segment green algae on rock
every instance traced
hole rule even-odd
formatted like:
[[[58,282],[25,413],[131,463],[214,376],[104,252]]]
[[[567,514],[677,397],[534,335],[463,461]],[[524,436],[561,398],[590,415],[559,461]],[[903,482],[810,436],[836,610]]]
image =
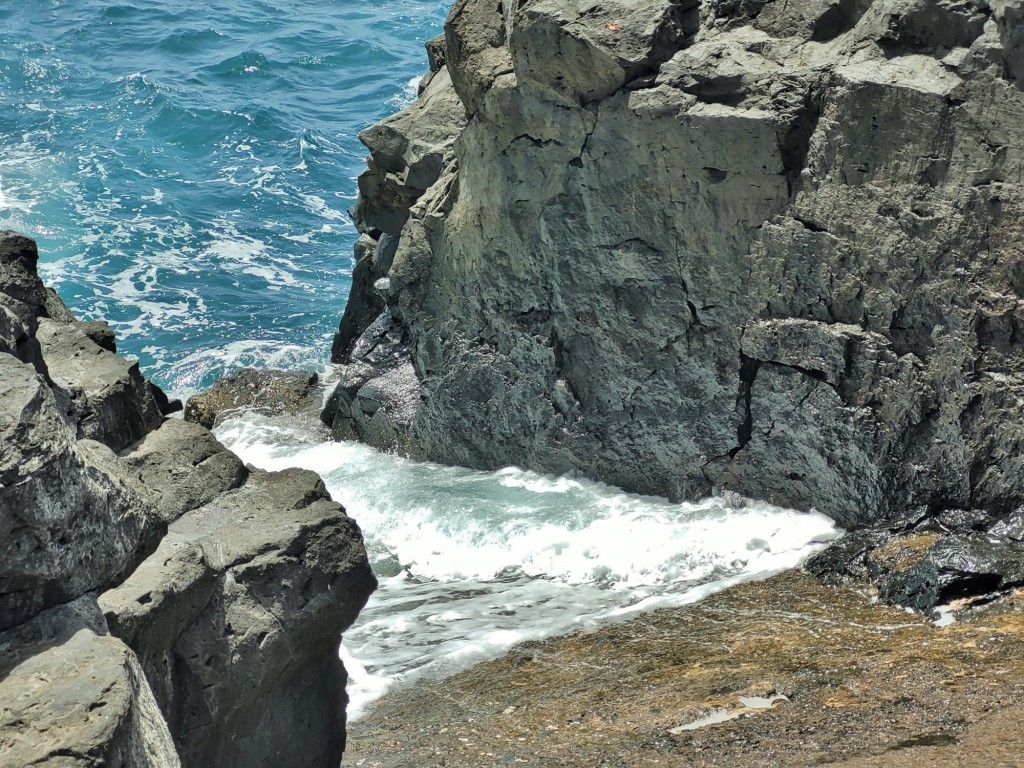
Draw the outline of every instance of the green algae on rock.
[[[811,577],[792,571],[765,581],[736,586],[692,606],[659,611],[598,630],[520,646],[506,656],[441,681],[426,680],[390,693],[351,728],[348,760],[365,768],[396,768],[403,765],[454,766],[552,765],[567,768],[602,766],[813,766],[1013,766],[1024,742],[1014,726],[1024,685],[1024,614],[1013,598],[941,629],[916,614],[871,602],[850,589],[824,586]],[[680,728],[722,709],[741,716],[695,729]],[[743,704],[743,697],[781,697],[772,706],[753,710]]]

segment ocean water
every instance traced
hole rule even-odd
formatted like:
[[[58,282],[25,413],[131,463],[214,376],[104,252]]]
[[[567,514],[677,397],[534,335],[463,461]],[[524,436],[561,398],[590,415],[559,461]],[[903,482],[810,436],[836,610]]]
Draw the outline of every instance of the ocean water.
[[[41,271],[81,319],[108,319],[118,333],[119,349],[174,395],[185,397],[239,366],[322,368],[349,288],[355,232],[348,217],[365,154],[357,132],[411,100],[427,61],[421,43],[440,31],[449,3],[432,0],[255,0],[186,4],[173,0],[33,0],[0,4],[0,226],[36,236],[42,251]],[[424,674],[447,674],[527,640],[590,627],[655,607],[688,603],[736,582],[762,577],[795,565],[838,533],[831,521],[820,515],[719,498],[681,506],[578,479],[548,477],[513,468],[487,473],[410,462],[354,444],[327,442],[315,425],[245,415],[221,425],[217,435],[247,461],[271,469],[300,465],[322,473],[332,493],[361,524],[381,587],[343,643],[355,718],[389,687]]]
[[[422,42],[440,31],[449,3],[436,0],[225,0],[215,3],[183,3],[176,0],[35,0],[0,3],[0,228],[16,229],[39,239],[45,277],[82,319],[108,319],[117,332],[121,351],[139,359],[147,373],[175,393],[190,394],[237,365],[319,366],[324,363],[349,287],[355,234],[348,216],[366,153],[356,134],[410,99],[427,62]]]

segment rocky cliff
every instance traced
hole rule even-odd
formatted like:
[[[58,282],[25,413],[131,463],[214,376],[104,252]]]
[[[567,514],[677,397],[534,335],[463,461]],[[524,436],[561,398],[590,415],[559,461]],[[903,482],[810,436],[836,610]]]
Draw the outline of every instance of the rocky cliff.
[[[5,542],[0,565],[0,767],[31,766],[337,766],[344,744],[345,673],[337,654],[338,641],[375,587],[358,527],[330,497],[316,474],[299,470],[269,474],[245,466],[203,427],[164,416],[176,406],[142,376],[137,365],[117,356],[113,335],[104,323],[81,323],[38,278],[36,243],[8,231],[0,234],[0,541]]]
[[[355,216],[360,230],[354,291],[333,350],[345,373],[324,417],[340,438],[354,436],[422,458],[482,468],[511,464],[552,472],[577,472],[636,491],[689,499],[723,488],[797,508],[816,507],[849,526],[918,510],[979,507],[1001,515],[1024,501],[1024,425],[1019,416],[1024,389],[1024,246],[1022,242],[1024,134],[1024,26],[1021,3],[1004,0],[651,0],[594,3],[553,0],[459,0],[431,51],[432,72],[417,103],[361,135],[371,154]]]

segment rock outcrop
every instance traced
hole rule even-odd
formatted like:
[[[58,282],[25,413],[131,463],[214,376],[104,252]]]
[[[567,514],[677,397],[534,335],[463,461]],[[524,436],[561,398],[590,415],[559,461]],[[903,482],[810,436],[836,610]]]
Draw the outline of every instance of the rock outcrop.
[[[304,413],[315,413],[321,404],[318,374],[310,372],[274,370],[261,370],[245,368],[218,380],[211,388],[190,398],[184,409],[185,420],[197,423],[209,429],[213,428],[219,417],[241,410],[255,411],[278,415],[294,415]]]
[[[175,405],[131,363],[117,356],[113,336],[103,323],[80,323],[38,279],[36,246],[30,239],[0,232],[0,537],[6,544],[0,564],[0,766],[84,766],[337,766],[345,743],[345,671],[337,654],[339,640],[375,587],[358,527],[330,497],[317,475],[299,470],[269,474],[246,466],[202,426],[164,417]]]
[[[980,510],[946,510],[930,515],[923,512],[896,525],[876,525],[850,533],[805,563],[806,569],[829,584],[844,584],[871,591],[887,602],[926,611],[949,605],[968,606],[986,603],[1024,586],[1024,506],[1003,517]]]
[[[179,768],[181,764],[167,726],[135,655],[122,641],[110,636],[94,598],[86,597],[45,611],[17,628],[0,633],[0,764],[6,767],[89,768],[96,766],[125,766],[144,768]]]
[[[44,609],[106,587],[122,576],[154,545],[160,523],[148,511],[141,494],[117,468],[117,460],[107,443],[121,443],[118,420],[108,407],[103,418],[91,421],[93,427],[86,436],[79,429],[95,413],[87,402],[101,403],[107,393],[121,393],[128,364],[99,365],[97,373],[71,393],[49,375],[50,362],[58,372],[68,361],[44,358],[36,330],[53,324],[46,316],[48,296],[36,272],[37,252],[33,241],[8,233],[0,234],[0,311],[20,329],[0,351],[0,539],[7,544],[0,564],[0,631],[22,623]],[[128,407],[125,422],[133,420],[140,409]],[[112,354],[92,345],[96,358]],[[93,343],[81,334],[81,350]]]
[[[978,509],[1003,516],[1024,501],[1024,374],[1021,333],[1024,281],[1020,220],[1024,212],[1024,40],[1019,3],[997,0],[739,1],[649,0],[591,5],[535,1],[459,0],[447,21],[444,47],[432,44],[432,75],[417,103],[361,135],[371,154],[355,216],[360,231],[354,292],[335,343],[334,358],[347,368],[323,419],[337,432],[425,459],[484,468],[515,464],[542,471],[580,473],[635,491],[692,499],[722,488],[796,508],[816,507],[848,527],[903,515],[913,510]]]
[[[310,471],[294,470],[278,473],[253,472],[244,485],[172,523],[156,552],[120,585],[98,598],[112,631],[135,649],[159,701],[163,702],[172,733],[189,734],[180,749],[184,765],[265,766],[335,766],[344,747],[344,722],[338,719],[339,704],[345,700],[345,673],[336,656],[341,629],[351,625],[373,586],[363,550],[350,545],[361,538],[357,527],[328,495],[320,478]]]

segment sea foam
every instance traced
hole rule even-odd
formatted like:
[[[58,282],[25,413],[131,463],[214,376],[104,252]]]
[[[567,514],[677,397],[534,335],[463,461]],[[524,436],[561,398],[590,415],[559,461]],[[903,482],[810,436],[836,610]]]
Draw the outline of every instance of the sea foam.
[[[300,428],[255,414],[247,414],[222,423],[217,435],[246,461],[269,470],[298,466],[316,471],[365,532],[368,554],[382,585],[345,638],[343,657],[349,661],[352,718],[390,687],[423,674],[444,675],[504,652],[517,643],[591,627],[645,610],[689,603],[736,583],[762,578],[795,566],[840,533],[825,515],[784,509],[760,502],[711,498],[699,503],[675,504],[660,498],[628,494],[609,486],[579,479],[547,476],[512,467],[489,473],[410,461],[354,443],[325,441],[315,427]]]

